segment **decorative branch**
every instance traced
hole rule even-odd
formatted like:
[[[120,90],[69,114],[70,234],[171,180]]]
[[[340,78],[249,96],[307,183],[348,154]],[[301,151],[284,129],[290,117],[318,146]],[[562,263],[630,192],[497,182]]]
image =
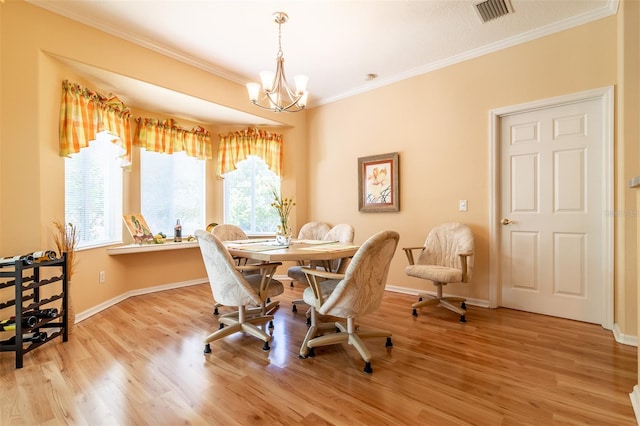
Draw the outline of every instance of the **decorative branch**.
[[[54,222],[55,231],[53,235],[55,245],[58,251],[59,256],[61,257],[63,253],[67,253],[67,279],[70,281],[76,266],[77,260],[75,256],[75,251],[76,251],[79,239],[76,226],[71,223],[63,223],[56,221]]]

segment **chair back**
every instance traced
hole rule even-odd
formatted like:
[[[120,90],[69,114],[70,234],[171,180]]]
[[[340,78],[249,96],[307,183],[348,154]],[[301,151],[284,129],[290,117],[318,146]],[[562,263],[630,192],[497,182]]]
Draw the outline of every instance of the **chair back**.
[[[355,231],[352,225],[346,224],[338,224],[331,228],[322,240],[329,241],[337,241],[340,243],[353,243],[354,239]],[[343,273],[349,260],[347,259],[336,259],[329,262],[330,270],[336,272]],[[312,264],[318,265],[320,263],[312,262]]]
[[[442,224],[433,228],[429,233],[424,244],[424,248],[419,254],[416,265],[435,265],[449,267],[462,270],[462,265],[459,254],[467,252],[473,252],[474,248],[474,235],[470,228],[464,224],[454,222]],[[473,266],[473,256],[470,256],[467,261],[467,275],[471,277],[471,273]]]
[[[239,240],[243,240],[248,238],[246,234],[239,226],[232,224],[220,224],[212,228],[211,233],[217,237],[221,241]]]
[[[240,272],[236,268],[236,263],[222,242],[214,235],[204,230],[196,230],[195,235],[198,241],[207,273],[214,298],[218,303],[228,306],[239,306],[251,304],[260,305],[261,299],[259,295],[251,286]]]
[[[330,231],[331,227],[327,223],[321,222],[308,222],[303,225],[299,230],[298,239],[303,240],[323,240],[327,233]]]
[[[345,318],[360,316],[375,311],[379,306],[382,300],[391,262],[399,241],[399,234],[394,231],[382,231],[369,238],[358,250],[347,267],[344,277],[337,285],[335,289],[318,310],[321,315],[330,315]]]
[[[355,231],[352,225],[346,224],[338,224],[331,228],[322,240],[331,241],[337,241],[341,243],[350,243],[354,241]]]

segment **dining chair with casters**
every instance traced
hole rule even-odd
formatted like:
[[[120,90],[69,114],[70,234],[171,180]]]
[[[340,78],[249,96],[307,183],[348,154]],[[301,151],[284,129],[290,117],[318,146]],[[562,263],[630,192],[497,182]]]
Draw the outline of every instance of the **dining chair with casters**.
[[[323,240],[327,233],[331,230],[331,226],[325,222],[313,221],[304,224],[300,229],[297,238],[299,240]],[[310,261],[303,260],[298,262],[298,266],[304,266],[309,265]],[[294,283],[295,279],[292,279],[290,283],[290,287],[294,287]]]
[[[214,235],[221,241],[245,240],[249,238],[244,231],[238,226],[234,224],[219,224],[211,228],[210,232]],[[219,308],[223,306],[222,304],[216,301],[214,305],[214,309],[213,314],[218,316],[219,312]],[[234,257],[234,259],[238,265],[242,265],[247,263],[247,259],[245,258]]]
[[[263,350],[270,350],[269,343],[272,339],[271,334],[273,330],[273,315],[266,313],[264,309],[267,298],[282,294],[284,290],[283,282],[273,279],[273,274],[281,263],[277,262],[254,265],[238,265],[221,241],[210,233],[203,230],[196,230],[195,235],[198,241],[213,295],[216,301],[226,306],[236,307],[237,311],[220,315],[218,319],[220,328],[205,338],[205,353],[211,353],[210,343],[237,332],[245,332],[264,341]],[[262,306],[262,313],[248,314],[247,308],[255,305]],[[269,323],[269,334],[257,326]]]
[[[392,347],[391,332],[386,330],[364,328],[354,322],[378,309],[383,297],[391,261],[398,245],[399,235],[396,231],[381,231],[368,239],[356,252],[343,274],[330,272],[315,268],[302,267],[303,272],[307,275],[310,285],[303,293],[304,301],[311,306],[311,323],[300,350],[300,358],[315,356],[315,347],[345,343],[354,346],[365,362],[364,373],[372,373],[371,361],[372,355],[362,339],[377,337],[386,337],[386,347]],[[335,332],[320,335],[319,314],[340,319],[334,323]]]
[[[469,283],[473,266],[474,236],[469,226],[455,222],[438,225],[428,233],[424,246],[403,248],[409,263],[405,270],[406,275],[431,281],[436,288],[436,294],[424,293],[419,293],[419,301],[412,305],[412,315],[417,316],[417,309],[425,306],[434,305],[443,307],[459,314],[461,322],[466,322],[466,299],[462,297],[450,296],[443,296],[443,287],[448,284],[455,283]],[[414,259],[414,253],[419,250],[418,256]]]
[[[293,280],[303,284],[309,285],[305,273],[301,270],[304,266],[332,272],[344,272],[349,259],[335,259],[337,260],[320,262],[318,261],[310,262],[304,265],[299,265],[288,268],[287,275]],[[354,227],[349,224],[337,224],[328,231],[323,238],[324,241],[334,241],[345,244],[353,243],[355,232]],[[297,313],[297,305],[301,305],[305,303],[303,299],[294,299],[292,302],[292,311]],[[309,312],[307,309],[307,324],[310,324]]]

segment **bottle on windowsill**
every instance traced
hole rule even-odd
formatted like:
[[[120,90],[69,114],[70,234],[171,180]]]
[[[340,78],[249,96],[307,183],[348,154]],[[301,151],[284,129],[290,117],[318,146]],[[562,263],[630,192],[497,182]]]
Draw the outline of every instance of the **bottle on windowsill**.
[[[182,242],[182,227],[180,223],[180,219],[177,219],[176,226],[175,224],[174,231],[174,242]]]

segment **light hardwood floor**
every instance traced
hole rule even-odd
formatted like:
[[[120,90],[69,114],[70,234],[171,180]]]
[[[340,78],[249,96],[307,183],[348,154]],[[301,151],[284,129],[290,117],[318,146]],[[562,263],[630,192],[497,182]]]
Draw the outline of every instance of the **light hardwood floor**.
[[[380,310],[360,323],[393,330],[393,348],[385,349],[384,338],[368,340],[374,372],[370,375],[363,374],[363,363],[354,348],[346,345],[316,348],[316,358],[298,359],[299,346],[307,329],[302,308],[297,314],[291,313],[290,300],[300,297],[302,287],[286,288],[275,318],[275,331],[271,351],[263,353],[261,340],[239,334],[211,344],[212,353],[204,356],[202,338],[219,327],[212,313],[212,295],[207,284],[133,297],[78,324],[67,344],[57,339],[25,355],[23,369],[15,370],[13,353],[0,353],[0,425],[70,424],[87,425],[254,425],[302,424],[315,425],[636,425],[629,395],[637,381],[636,348],[616,343],[610,332],[594,325],[504,309],[491,310],[469,306],[466,325],[457,322],[457,315],[440,308],[423,308],[416,319],[410,315],[414,297],[388,292]]]

